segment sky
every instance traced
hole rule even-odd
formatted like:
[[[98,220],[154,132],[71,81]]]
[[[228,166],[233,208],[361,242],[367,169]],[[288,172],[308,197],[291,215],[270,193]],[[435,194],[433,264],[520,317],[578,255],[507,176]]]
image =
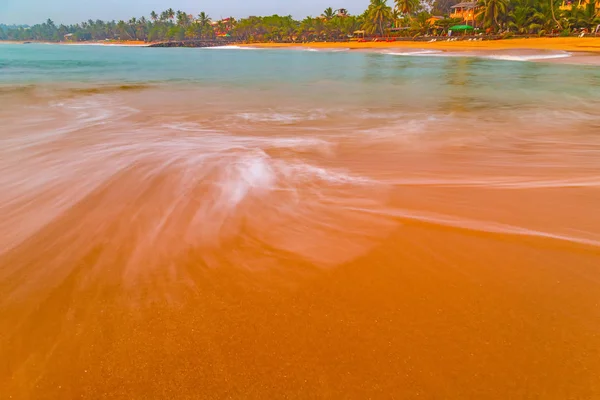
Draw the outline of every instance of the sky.
[[[214,19],[231,16],[238,18],[253,15],[270,15],[275,14],[286,15],[290,14],[296,18],[302,18],[308,15],[315,16],[320,15],[325,8],[330,7],[334,9],[345,8],[352,14],[360,14],[367,6],[370,0],[303,0],[299,1],[281,0],[211,0],[207,1],[197,0],[0,0],[0,23],[11,24],[27,24],[31,25],[43,22],[50,18],[57,24],[72,24],[90,19],[115,20],[127,20],[133,17],[148,16],[153,9],[157,12],[170,8],[185,11],[195,15],[204,10]]]

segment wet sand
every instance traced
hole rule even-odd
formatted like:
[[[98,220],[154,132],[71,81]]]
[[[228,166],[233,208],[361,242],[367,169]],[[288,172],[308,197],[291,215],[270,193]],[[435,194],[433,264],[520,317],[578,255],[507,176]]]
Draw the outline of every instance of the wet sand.
[[[258,99],[235,92],[142,87],[60,91],[56,100],[46,92],[32,100],[29,92],[15,92],[0,112],[5,124],[1,154],[0,243],[0,394],[13,399],[70,398],[379,398],[592,399],[600,397],[600,237],[598,140],[591,133],[597,124],[593,107],[580,106],[580,114],[542,115],[534,129],[531,113],[499,115],[491,110],[460,111],[461,99],[450,112],[406,115],[392,108],[322,114],[295,99],[289,112],[291,98]],[[24,103],[38,111],[25,121],[20,114]],[[200,95],[214,100],[194,106]],[[404,127],[405,135],[385,135]]]
[[[248,271],[223,262],[218,268],[207,268],[193,252],[178,261],[176,270],[160,269],[144,282],[137,282],[135,293],[125,293],[116,275],[123,272],[117,264],[104,265],[105,272],[92,272],[100,249],[81,258],[76,269],[54,288],[42,292],[35,308],[15,305],[3,313],[3,322],[15,327],[4,332],[4,373],[3,392],[16,398],[137,397],[168,398],[278,397],[423,398],[596,398],[599,392],[597,268],[599,256],[597,249],[502,235],[484,235],[410,221],[367,255],[331,270],[320,270],[292,258],[267,271]]]

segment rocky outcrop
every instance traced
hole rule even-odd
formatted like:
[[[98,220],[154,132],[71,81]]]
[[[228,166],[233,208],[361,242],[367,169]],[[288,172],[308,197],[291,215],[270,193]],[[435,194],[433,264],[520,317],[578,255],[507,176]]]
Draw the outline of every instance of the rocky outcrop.
[[[238,42],[231,40],[186,40],[184,41],[171,41],[167,42],[155,43],[149,46],[150,47],[205,47],[212,47],[223,46],[235,44]]]

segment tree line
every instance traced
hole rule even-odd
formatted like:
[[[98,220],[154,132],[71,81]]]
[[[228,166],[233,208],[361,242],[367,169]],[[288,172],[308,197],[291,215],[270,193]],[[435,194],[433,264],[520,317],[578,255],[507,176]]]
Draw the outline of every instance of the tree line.
[[[416,36],[428,34],[440,34],[447,31],[449,27],[465,21],[450,18],[451,7],[460,0],[394,0],[393,4],[385,0],[371,0],[367,9],[361,15],[351,15],[344,9],[336,10],[328,7],[319,17],[307,17],[302,20],[296,20],[290,16],[275,15],[260,17],[253,16],[237,20],[232,17],[215,22],[204,12],[194,16],[182,11],[170,9],[158,13],[153,11],[147,16],[117,21],[90,20],[74,25],[57,25],[51,20],[32,26],[14,26],[0,25],[0,40],[33,41],[82,41],[133,40],[149,42],[194,39],[213,39],[220,36],[233,40],[251,42],[267,41],[287,42],[332,41],[349,39],[356,31],[363,31],[368,35],[379,35]],[[582,30],[594,31],[600,23],[600,8],[596,8],[596,0],[574,0],[571,9],[562,8],[563,0],[478,0],[474,20],[467,22],[489,33],[507,33],[544,35],[555,33],[566,35]]]

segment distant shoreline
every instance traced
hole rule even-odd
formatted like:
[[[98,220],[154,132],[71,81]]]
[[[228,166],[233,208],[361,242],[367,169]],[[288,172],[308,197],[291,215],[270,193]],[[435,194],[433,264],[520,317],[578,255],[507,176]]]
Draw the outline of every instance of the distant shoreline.
[[[441,50],[473,51],[492,50],[515,50],[519,49],[569,51],[595,53],[600,53],[600,37],[580,38],[569,37],[567,38],[531,38],[505,39],[478,41],[461,40],[455,41],[440,40],[432,41],[410,41],[376,42],[372,41],[362,42],[325,42],[303,43],[256,43],[240,45],[247,47],[270,48],[283,48],[302,47],[326,49],[330,48],[367,49],[384,49],[411,48]]]
[[[256,43],[238,45],[241,47],[267,49],[296,49],[333,50],[376,51],[407,52],[407,55],[432,55],[425,53],[430,51],[439,55],[490,56],[497,59],[526,58],[530,61],[580,65],[600,65],[600,38],[531,38],[527,39],[506,39],[479,41],[453,41],[439,40],[430,42],[416,41],[376,42],[371,41],[363,42],[327,42],[305,43]]]
[[[318,42],[296,43],[255,43],[223,42],[221,46],[233,45],[245,47],[266,48],[301,48],[334,49],[342,48],[355,50],[411,48],[441,50],[473,51],[526,49],[533,50],[550,50],[575,52],[600,53],[600,37],[586,37],[582,38],[569,37],[565,38],[524,38],[475,41],[464,40],[452,41],[445,40],[427,41],[413,41],[407,40],[388,42],[377,42],[373,41],[359,42],[354,41],[348,42]],[[0,43],[15,44],[33,43],[38,44],[83,45],[127,46],[146,47],[186,47],[187,42],[155,42],[133,41],[99,41],[77,42],[56,42],[34,41],[27,42],[19,41],[0,41]],[[196,46],[200,47],[210,47],[208,46]]]
[[[60,42],[38,41],[7,41],[1,40],[0,44],[13,44],[17,45],[30,44],[40,44],[63,45],[73,46],[82,45],[92,45],[115,46],[142,47],[149,47],[152,43],[140,41],[97,41],[75,42]]]
[[[492,56],[501,55],[518,57],[524,53],[526,57],[531,56],[531,61],[584,65],[600,65],[600,38],[593,37],[587,38],[569,38],[527,38],[474,41],[464,40],[450,41],[446,40],[426,41],[411,41],[377,42],[373,41],[359,42],[320,42],[298,43],[238,43],[234,42],[212,43],[166,42],[120,41],[72,42],[53,42],[33,41],[29,42],[15,41],[0,41],[0,44],[47,44],[71,46],[159,47],[163,48],[174,47],[194,47],[201,48],[233,46],[238,47],[264,49],[287,49],[322,50],[387,51],[408,52],[407,55],[429,55],[423,52],[442,53],[449,53],[453,55],[469,55],[480,56],[486,54]],[[562,57],[556,52],[569,52]]]

